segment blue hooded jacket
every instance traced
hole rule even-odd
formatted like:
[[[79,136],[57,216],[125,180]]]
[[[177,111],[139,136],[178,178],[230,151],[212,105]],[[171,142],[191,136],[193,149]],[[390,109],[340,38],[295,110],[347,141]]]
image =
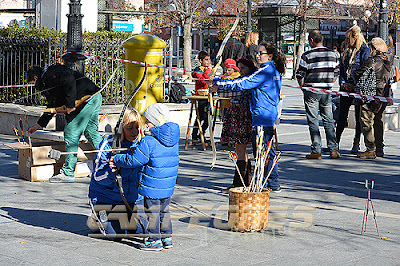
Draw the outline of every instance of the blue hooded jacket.
[[[263,126],[270,127],[274,126],[278,116],[278,112],[277,107],[280,100],[281,81],[281,77],[272,60],[261,65],[259,69],[252,74],[238,79],[224,79],[216,78],[213,80],[213,84],[223,89],[228,89],[234,91],[252,90],[252,97],[250,103],[250,107],[252,115],[252,126]]]
[[[173,194],[178,172],[179,158],[179,146],[180,132],[178,123],[168,122],[160,126],[152,127],[151,130],[152,135],[147,135],[141,140],[136,149],[123,154],[117,154],[114,158],[114,162],[117,167],[126,168],[140,168],[139,175],[139,193],[147,198],[156,199],[170,198]]]
[[[118,188],[114,180],[114,175],[109,166],[109,162],[111,155],[111,151],[104,151],[111,149],[114,135],[110,135],[101,142],[95,149],[100,151],[95,154],[95,160],[94,171],[92,172],[89,190],[89,198],[93,199],[96,198],[98,202],[114,204],[124,204]],[[121,174],[124,192],[126,199],[130,204],[143,199],[143,196],[138,194],[138,174],[139,168],[121,168]],[[133,148],[137,146],[137,142],[131,143],[133,142],[124,141],[121,147],[128,148]],[[123,151],[121,154],[127,153],[129,151]]]

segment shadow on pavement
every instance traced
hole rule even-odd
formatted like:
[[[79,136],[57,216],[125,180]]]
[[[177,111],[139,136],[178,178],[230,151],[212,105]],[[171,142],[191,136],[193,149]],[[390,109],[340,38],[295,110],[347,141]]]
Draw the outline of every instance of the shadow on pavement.
[[[1,207],[0,209],[4,211],[13,218],[15,218],[11,220],[25,224],[48,229],[65,231],[84,236],[86,236],[91,232],[86,225],[87,220],[88,216],[80,214],[75,214],[41,210],[34,210],[24,209],[9,207]],[[10,219],[10,217],[4,216],[3,217]]]

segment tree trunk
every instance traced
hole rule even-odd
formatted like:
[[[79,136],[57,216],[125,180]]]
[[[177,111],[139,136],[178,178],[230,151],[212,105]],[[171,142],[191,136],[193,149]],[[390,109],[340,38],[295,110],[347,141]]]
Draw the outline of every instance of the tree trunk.
[[[299,68],[299,65],[302,54],[304,53],[305,45],[306,39],[305,41],[307,29],[306,26],[306,18],[305,16],[301,16],[300,19],[300,29],[299,44],[297,56],[296,61],[296,65],[294,71],[294,73],[296,73],[298,68]]]
[[[184,18],[183,29],[183,39],[184,37],[183,44],[183,53],[184,69],[190,71],[191,69],[191,62],[192,42],[192,25],[193,19],[192,21],[192,16],[187,16]]]

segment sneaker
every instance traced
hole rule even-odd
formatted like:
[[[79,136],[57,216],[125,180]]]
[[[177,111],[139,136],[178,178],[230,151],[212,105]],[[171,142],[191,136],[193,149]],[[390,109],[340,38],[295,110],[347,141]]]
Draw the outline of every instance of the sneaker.
[[[173,247],[172,241],[172,237],[169,237],[162,239],[163,248],[165,249],[169,249]]]
[[[357,157],[361,159],[375,159],[376,157],[376,155],[374,151],[366,151],[360,154],[357,154]]]
[[[322,159],[321,154],[322,153],[315,153],[313,152],[311,153],[307,155],[306,154],[306,159]]]
[[[229,186],[229,187],[221,189],[221,193],[224,194],[229,194],[229,190],[235,186],[233,184]]]
[[[162,251],[163,249],[163,245],[160,239],[155,241],[146,241],[144,245],[141,246],[141,250],[148,251]]]
[[[281,187],[279,187],[275,189],[268,187],[268,189],[272,192],[276,193],[280,193],[281,191]]]
[[[60,170],[60,173],[49,178],[49,182],[52,183],[69,182],[73,182],[75,181],[75,177],[71,177],[64,174],[63,170]]]
[[[384,151],[381,149],[377,149],[375,152],[376,156],[379,157],[384,157]]]
[[[340,153],[337,151],[333,152],[331,152],[330,155],[331,160],[332,159],[336,159],[340,158]]]

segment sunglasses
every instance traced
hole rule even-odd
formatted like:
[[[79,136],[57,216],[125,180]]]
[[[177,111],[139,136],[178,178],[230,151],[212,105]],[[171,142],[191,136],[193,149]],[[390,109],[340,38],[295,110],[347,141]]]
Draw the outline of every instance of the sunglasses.
[[[269,54],[266,52],[259,52],[255,55],[261,56],[265,54]]]

